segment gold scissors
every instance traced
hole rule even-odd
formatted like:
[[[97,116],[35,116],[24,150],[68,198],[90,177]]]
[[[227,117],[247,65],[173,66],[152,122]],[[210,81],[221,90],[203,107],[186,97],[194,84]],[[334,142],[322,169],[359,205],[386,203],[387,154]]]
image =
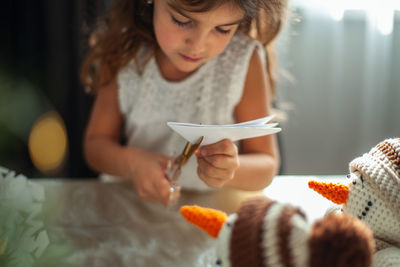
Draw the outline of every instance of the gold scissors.
[[[174,199],[174,193],[178,188],[179,187],[177,183],[178,180],[181,173],[182,168],[188,161],[200,145],[204,138],[204,136],[201,136],[198,140],[198,141],[193,144],[192,143],[188,141],[185,146],[183,150],[179,156],[176,159],[173,166],[167,170],[167,175],[169,179],[171,184],[170,190],[170,194],[169,199],[171,204]]]

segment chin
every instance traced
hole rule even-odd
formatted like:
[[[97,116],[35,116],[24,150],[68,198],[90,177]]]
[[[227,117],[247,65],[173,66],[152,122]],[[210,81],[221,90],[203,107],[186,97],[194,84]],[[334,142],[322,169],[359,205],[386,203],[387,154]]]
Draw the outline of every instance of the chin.
[[[197,66],[193,66],[183,67],[179,68],[180,71],[186,73],[191,73],[197,70],[200,66],[201,65],[195,65]]]
[[[178,68],[180,71],[188,73],[196,71],[204,62],[203,61],[194,63],[190,63],[185,61],[180,61],[178,66],[179,66]]]

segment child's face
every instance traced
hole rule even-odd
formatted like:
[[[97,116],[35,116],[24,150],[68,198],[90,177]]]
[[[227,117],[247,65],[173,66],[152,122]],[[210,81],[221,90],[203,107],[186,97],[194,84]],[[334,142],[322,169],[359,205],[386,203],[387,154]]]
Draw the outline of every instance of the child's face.
[[[154,0],[154,17],[153,21],[155,34],[159,45],[168,65],[174,67],[179,71],[189,73],[195,70],[204,63],[220,54],[225,48],[236,31],[244,15],[242,10],[228,3],[207,12],[190,12],[179,10],[168,4],[168,0]]]

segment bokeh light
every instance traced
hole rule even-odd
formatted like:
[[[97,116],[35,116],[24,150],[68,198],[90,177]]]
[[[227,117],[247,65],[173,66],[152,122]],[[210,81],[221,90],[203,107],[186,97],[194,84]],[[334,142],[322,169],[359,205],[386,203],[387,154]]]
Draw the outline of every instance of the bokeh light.
[[[60,115],[54,111],[50,111],[39,117],[39,119],[34,123],[29,136],[29,153],[33,164],[38,170],[45,174],[49,174],[54,173],[62,167],[66,157],[68,146],[66,127]]]

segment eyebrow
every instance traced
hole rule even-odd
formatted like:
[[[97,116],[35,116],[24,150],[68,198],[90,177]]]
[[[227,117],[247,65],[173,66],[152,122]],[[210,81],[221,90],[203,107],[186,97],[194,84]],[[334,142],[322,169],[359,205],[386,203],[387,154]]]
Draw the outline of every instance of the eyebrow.
[[[197,21],[185,13],[180,9],[177,7],[173,5],[168,3],[169,7],[170,7],[175,11],[181,15],[191,20],[195,21]],[[240,18],[242,19],[239,19],[235,21],[228,23],[220,25],[217,26],[230,26],[234,25],[239,24],[242,22],[244,18]]]

